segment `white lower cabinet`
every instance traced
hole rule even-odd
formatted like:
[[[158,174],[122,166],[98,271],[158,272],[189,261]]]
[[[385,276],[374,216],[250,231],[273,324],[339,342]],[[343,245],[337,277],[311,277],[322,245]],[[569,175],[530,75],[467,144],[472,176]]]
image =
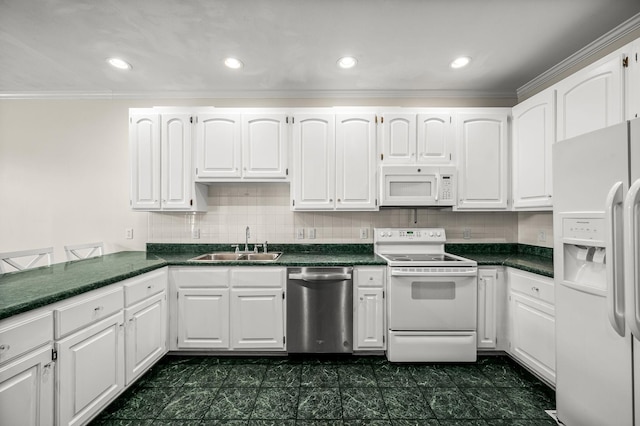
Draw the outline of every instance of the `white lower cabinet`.
[[[551,384],[555,384],[555,316],[553,279],[509,268],[509,302],[510,336],[509,353],[542,378]]]
[[[354,350],[384,350],[386,346],[385,337],[385,305],[384,301],[385,291],[384,281],[385,275],[386,267],[356,267],[354,270]]]
[[[34,315],[28,314],[0,321],[0,425],[11,425],[44,426],[54,424],[54,369],[55,363],[52,359],[53,319],[51,311]]]
[[[477,345],[478,349],[496,349],[497,343],[497,331],[498,323],[497,315],[499,306],[498,295],[498,273],[496,268],[478,268],[478,284],[477,337]]]
[[[229,288],[186,288],[178,290],[177,299],[177,347],[187,349],[229,349]]]
[[[56,349],[58,354],[57,377],[57,425],[83,425],[112,400],[124,387],[125,380],[124,355],[124,320],[123,311],[87,327],[57,342]]]
[[[195,267],[171,268],[170,288],[177,293],[175,298],[177,302],[174,308],[170,308],[175,324],[171,325],[171,338],[176,344],[175,349],[236,350],[269,350],[282,351],[285,347],[284,323],[285,319],[284,298],[285,268],[252,266],[246,267],[219,268],[215,267]]]

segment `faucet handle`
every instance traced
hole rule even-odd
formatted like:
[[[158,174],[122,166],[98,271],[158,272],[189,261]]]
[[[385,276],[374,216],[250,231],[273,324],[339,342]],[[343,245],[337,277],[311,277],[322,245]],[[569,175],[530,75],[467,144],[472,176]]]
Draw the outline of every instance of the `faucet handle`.
[[[258,248],[263,246],[261,245],[263,244],[259,244],[257,242],[254,246],[254,253],[258,253]]]
[[[267,241],[265,241],[263,245],[263,252],[266,253],[267,253]]]
[[[235,248],[235,253],[238,253],[239,251],[239,246],[238,244],[234,244],[230,246],[233,248]]]

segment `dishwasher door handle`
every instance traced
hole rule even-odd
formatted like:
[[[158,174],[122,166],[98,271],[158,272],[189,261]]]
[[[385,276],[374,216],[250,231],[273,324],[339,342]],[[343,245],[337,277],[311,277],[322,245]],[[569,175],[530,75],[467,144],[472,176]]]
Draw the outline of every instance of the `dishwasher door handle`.
[[[334,273],[324,274],[313,273],[309,274],[297,273],[292,273],[287,277],[291,280],[300,280],[309,282],[322,281],[336,281],[351,280],[352,276],[351,274]]]

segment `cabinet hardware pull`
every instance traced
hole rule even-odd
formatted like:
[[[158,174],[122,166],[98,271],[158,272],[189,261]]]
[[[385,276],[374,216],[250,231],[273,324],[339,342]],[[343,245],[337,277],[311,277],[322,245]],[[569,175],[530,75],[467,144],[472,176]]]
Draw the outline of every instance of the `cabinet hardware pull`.
[[[2,345],[0,345],[0,351],[8,351],[10,349],[10,345],[6,344],[6,345],[4,344]]]
[[[532,291],[537,292],[539,292],[539,288],[534,286],[530,289],[532,289]]]
[[[153,286],[149,285],[148,284],[147,289],[151,289],[152,287]]]
[[[95,312],[102,310],[103,308],[103,306],[99,306],[95,308],[94,307],[94,311],[97,311]]]

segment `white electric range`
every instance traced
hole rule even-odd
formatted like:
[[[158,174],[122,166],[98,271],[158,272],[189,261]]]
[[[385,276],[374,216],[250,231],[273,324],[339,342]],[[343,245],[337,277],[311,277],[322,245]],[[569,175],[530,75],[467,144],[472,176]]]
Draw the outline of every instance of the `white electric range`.
[[[387,358],[393,362],[471,362],[476,360],[477,300],[477,265],[475,261],[445,252],[446,235],[444,228],[376,228],[374,236],[374,252],[388,262],[387,282],[388,286],[387,308],[388,322],[388,337]]]

